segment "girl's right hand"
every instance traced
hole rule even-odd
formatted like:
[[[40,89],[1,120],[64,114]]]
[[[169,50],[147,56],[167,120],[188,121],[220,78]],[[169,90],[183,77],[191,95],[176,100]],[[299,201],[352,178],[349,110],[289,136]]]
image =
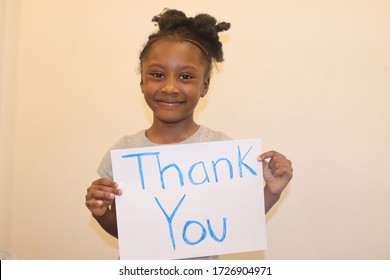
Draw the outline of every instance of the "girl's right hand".
[[[85,203],[87,207],[91,212],[93,216],[98,217],[105,215],[111,204],[112,205],[115,199],[115,195],[122,195],[122,190],[118,188],[118,184],[110,179],[105,178],[101,178],[92,182],[91,186],[87,190],[86,199],[86,203]]]

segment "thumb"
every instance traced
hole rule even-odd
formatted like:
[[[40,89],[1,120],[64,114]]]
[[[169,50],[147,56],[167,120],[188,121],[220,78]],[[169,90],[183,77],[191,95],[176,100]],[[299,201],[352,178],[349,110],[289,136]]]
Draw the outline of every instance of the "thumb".
[[[269,162],[264,159],[264,160],[261,161],[262,164],[263,176],[266,182],[271,179],[273,178],[273,176],[271,168],[269,166]]]

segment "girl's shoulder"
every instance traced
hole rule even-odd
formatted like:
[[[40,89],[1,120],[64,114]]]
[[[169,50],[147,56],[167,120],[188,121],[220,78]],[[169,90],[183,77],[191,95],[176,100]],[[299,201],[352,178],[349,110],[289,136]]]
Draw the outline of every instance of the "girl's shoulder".
[[[145,134],[146,129],[140,131],[135,134],[130,135],[126,135],[120,138],[111,148],[112,149],[121,149],[132,148],[149,146],[151,144],[150,143],[146,137]]]

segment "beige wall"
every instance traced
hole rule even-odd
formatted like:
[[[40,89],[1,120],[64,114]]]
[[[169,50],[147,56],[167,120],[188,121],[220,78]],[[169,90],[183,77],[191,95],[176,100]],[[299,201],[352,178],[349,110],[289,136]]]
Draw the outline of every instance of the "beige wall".
[[[13,185],[13,178],[12,174],[14,161],[13,157],[14,143],[14,129],[16,109],[15,97],[17,84],[16,79],[16,72],[18,25],[19,4],[17,0],[9,4],[5,1],[0,1],[0,250],[10,250],[11,220]]]
[[[143,103],[138,84],[137,56],[147,36],[154,28],[149,19],[166,7],[182,9],[189,15],[205,11],[232,24],[232,29],[224,35],[226,61],[214,76],[210,95],[203,100],[198,113],[199,122],[237,138],[262,137],[266,149],[276,149],[288,155],[294,163],[294,178],[278,205],[267,216],[268,248],[266,252],[232,255],[225,258],[305,259],[390,259],[390,185],[389,180],[390,132],[390,3],[385,0],[298,1],[294,0],[265,1],[197,1],[193,2],[167,1],[163,5],[156,1],[52,0],[1,0],[2,29],[1,42],[0,133],[1,138],[0,247],[13,251],[20,259],[113,259],[117,257],[117,242],[102,231],[92,219],[84,204],[85,189],[96,176],[95,170],[103,154],[118,137],[149,126],[150,115]]]

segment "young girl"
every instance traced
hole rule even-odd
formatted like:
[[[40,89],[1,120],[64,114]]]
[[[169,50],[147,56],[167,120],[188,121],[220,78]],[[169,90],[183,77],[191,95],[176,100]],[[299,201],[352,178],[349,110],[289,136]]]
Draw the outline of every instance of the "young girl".
[[[135,134],[121,138],[111,149],[122,149],[132,147],[142,147],[163,144],[228,140],[230,138],[223,134],[198,124],[194,120],[194,111],[200,98],[205,96],[208,92],[212,67],[212,62],[223,62],[222,44],[219,40],[218,32],[225,31],[230,28],[230,24],[225,22],[219,23],[212,17],[206,14],[200,14],[193,18],[187,17],[183,12],[175,10],[166,10],[161,14],[154,17],[152,21],[157,22],[159,29],[157,33],[150,35],[148,40],[140,55],[140,63],[141,77],[140,86],[146,102],[153,112],[153,122],[150,127]],[[110,154],[108,151],[98,169],[101,178],[94,181],[88,189],[86,196],[86,205],[103,229],[113,236],[118,238],[115,202],[114,197],[123,193],[113,180]],[[263,163],[265,209],[266,213],[276,202],[292,177],[292,166],[290,161],[280,153],[273,151],[269,151],[259,155],[258,160]]]

